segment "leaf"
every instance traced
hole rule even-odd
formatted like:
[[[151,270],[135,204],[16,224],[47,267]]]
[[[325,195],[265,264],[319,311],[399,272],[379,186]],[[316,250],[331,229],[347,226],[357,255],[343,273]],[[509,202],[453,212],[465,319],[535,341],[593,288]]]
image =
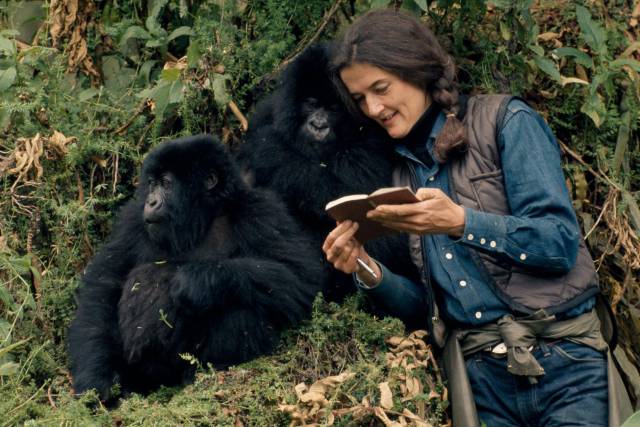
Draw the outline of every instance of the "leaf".
[[[426,0],[414,0],[415,4],[423,11],[428,12],[428,5]]]
[[[502,21],[500,21],[500,25],[499,23],[501,36],[505,41],[507,41],[511,40],[512,36],[511,32],[508,26]]]
[[[0,366],[0,376],[7,376],[14,375],[18,372],[19,366],[19,364],[14,362],[7,362],[1,365]]]
[[[636,234],[640,235],[640,208],[637,201],[631,193],[627,191],[623,191],[623,196],[624,200],[628,205],[631,222],[635,230]]]
[[[531,51],[538,56],[542,57],[545,53],[544,49],[540,46],[536,44],[532,44],[528,46]]]
[[[173,104],[178,103],[182,101],[184,84],[180,81],[173,82],[169,90],[169,104]]]
[[[610,68],[616,70],[620,69],[625,66],[627,66],[631,68],[635,71],[640,73],[640,61],[639,61],[632,59],[625,58],[621,58],[615,60],[610,63],[609,64]]]
[[[10,67],[4,70],[0,70],[0,91],[3,91],[7,89],[15,82],[17,75],[17,71],[15,67]]]
[[[537,39],[542,41],[545,42],[552,41],[556,40],[561,37],[561,33],[551,32],[547,32],[537,35]]]
[[[16,49],[15,45],[13,41],[8,39],[1,36],[0,37],[0,53],[4,53],[8,56],[11,57],[15,56],[16,53]]]
[[[562,79],[559,71],[556,67],[553,61],[546,58],[539,56],[535,56],[534,60],[539,69],[546,73],[548,75],[554,80],[561,83]]]
[[[186,26],[182,26],[178,28],[177,28],[171,32],[171,34],[167,37],[167,41],[170,41],[178,37],[183,36],[192,36],[193,34],[191,27]]]
[[[132,26],[127,29],[123,35],[120,40],[120,45],[124,45],[128,39],[132,38],[146,40],[151,39],[152,36],[143,28],[139,26]]]
[[[389,382],[384,382],[379,384],[380,394],[381,392],[380,399],[380,406],[385,409],[390,410],[393,406],[393,402],[392,393],[389,386]]]
[[[78,98],[80,102],[83,102],[88,100],[92,98],[98,94],[99,92],[97,89],[93,88],[89,88],[85,90],[84,90],[78,94]]]
[[[575,48],[569,47],[563,47],[552,50],[553,53],[560,57],[572,57],[576,63],[581,65],[587,68],[594,68],[593,59],[586,53]]]
[[[152,39],[148,41],[147,42],[145,45],[146,47],[153,48],[159,47],[163,45],[164,43],[162,39],[158,38],[154,39]]]
[[[161,73],[161,79],[168,82],[174,82],[180,79],[181,70],[177,68],[172,68],[170,69],[163,69]]]
[[[219,108],[222,108],[228,104],[231,100],[231,98],[227,90],[226,85],[226,81],[231,79],[229,75],[213,74],[213,80],[211,85],[214,93],[214,98]]]
[[[31,338],[31,337],[24,339],[14,343],[2,348],[0,348],[0,357],[2,357],[8,354],[13,350],[23,345],[28,342]]]
[[[157,18],[162,10],[168,2],[168,0],[155,0],[152,7],[148,17],[145,22],[146,27],[152,35],[164,37],[166,34],[166,32],[160,25]]]
[[[597,92],[595,93],[591,93],[589,97],[586,98],[585,103],[581,107],[581,112],[582,112],[591,118],[595,125],[595,126],[599,128],[603,122],[604,118],[606,114],[606,108],[602,100]]]
[[[614,176],[618,176],[624,157],[624,156],[628,149],[628,144],[630,135],[631,115],[629,111],[625,111],[621,118],[621,124],[618,133],[615,151],[612,168]]]
[[[589,82],[581,79],[580,78],[570,77],[561,76],[561,82],[562,86],[573,83],[578,84],[589,85]]]
[[[138,72],[138,76],[142,79],[142,83],[146,85],[150,82],[151,71],[153,67],[157,61],[153,60],[146,60],[140,68]]]
[[[640,51],[640,41],[636,41],[632,43],[620,54],[620,57],[625,58],[629,57],[633,53],[637,51]],[[640,3],[638,3],[638,6],[640,6]]]
[[[601,25],[598,23],[592,20],[589,10],[582,6],[578,5],[577,4],[576,9],[577,20],[586,43],[591,47],[594,52],[600,55],[607,55],[606,35]]]
[[[196,68],[200,59],[202,56],[202,52],[198,43],[194,40],[192,40],[187,50],[187,63],[189,68]]]

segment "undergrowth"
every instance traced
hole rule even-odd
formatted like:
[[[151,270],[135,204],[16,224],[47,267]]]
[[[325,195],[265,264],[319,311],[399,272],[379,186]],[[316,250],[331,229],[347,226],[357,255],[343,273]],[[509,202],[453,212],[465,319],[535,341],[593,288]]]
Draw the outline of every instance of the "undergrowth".
[[[282,0],[172,0],[124,1],[64,0],[48,3],[0,0],[0,327],[0,425],[234,425],[237,419],[249,425],[286,425],[290,417],[277,409],[279,404],[296,404],[293,386],[350,371],[356,375],[340,384],[337,394],[362,406],[366,395],[376,400],[376,390],[390,370],[384,363],[385,337],[400,333],[400,325],[389,320],[378,321],[347,306],[316,305],[314,321],[287,335],[278,353],[222,374],[202,367],[194,384],[184,389],[165,389],[147,397],[131,396],[109,412],[91,394],[75,400],[71,395],[64,341],[75,306],[74,294],[80,273],[108,234],[114,213],[133,193],[141,160],[150,149],[167,138],[203,132],[214,133],[233,148],[242,142],[245,122],[257,100],[270,90],[279,70],[310,42],[329,39],[358,15],[374,7],[400,7],[429,23],[455,58],[464,93],[510,92],[523,97],[547,118],[561,145],[568,186],[588,245],[596,262],[603,288],[620,321],[621,348],[632,366],[640,366],[640,207],[640,146],[637,133],[640,110],[640,9],[629,1],[469,0]],[[373,417],[366,411],[336,419],[336,424],[372,423]],[[64,6],[78,5],[80,13],[66,16]],[[638,372],[628,371],[640,385]],[[443,407],[428,407],[437,415]]]

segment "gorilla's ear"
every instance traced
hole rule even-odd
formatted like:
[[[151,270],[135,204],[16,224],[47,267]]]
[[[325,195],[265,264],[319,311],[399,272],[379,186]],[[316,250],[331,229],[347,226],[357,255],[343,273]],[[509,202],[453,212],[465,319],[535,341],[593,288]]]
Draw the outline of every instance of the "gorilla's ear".
[[[205,189],[206,191],[210,191],[214,188],[215,188],[218,183],[218,177],[215,172],[211,171],[205,178],[204,183]]]

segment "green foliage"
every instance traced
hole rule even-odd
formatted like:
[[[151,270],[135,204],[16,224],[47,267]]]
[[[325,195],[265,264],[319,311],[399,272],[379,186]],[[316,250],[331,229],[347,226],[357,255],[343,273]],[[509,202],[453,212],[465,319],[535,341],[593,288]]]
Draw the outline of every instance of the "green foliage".
[[[101,407],[93,394],[74,400],[66,373],[65,332],[75,308],[74,295],[78,275],[106,237],[115,211],[132,193],[142,156],[160,141],[184,134],[207,132],[220,135],[225,142],[235,143],[242,139],[239,119],[228,108],[232,100],[246,116],[271,86],[282,65],[312,39],[326,16],[328,22],[318,39],[331,38],[356,15],[376,7],[400,7],[432,26],[457,62],[463,92],[510,92],[524,97],[544,115],[567,150],[566,171],[575,206],[607,291],[618,305],[628,356],[637,366],[640,349],[640,302],[636,243],[640,230],[640,145],[637,140],[640,106],[640,45],[629,2],[589,2],[449,0],[345,0],[332,16],[328,16],[334,0],[198,0],[100,1],[85,35],[90,56],[101,74],[99,78],[68,69],[70,39],[54,50],[43,25],[36,45],[23,45],[25,29],[11,27],[6,0],[0,0],[0,144],[0,324],[0,413],[5,414],[0,425],[72,425],[153,424],[159,420],[168,425],[232,425],[238,415],[248,425],[287,425],[288,417],[276,410],[278,403],[295,403],[293,385],[350,370],[357,375],[347,386],[357,400],[374,391],[384,372],[384,338],[401,330],[398,322],[378,321],[355,309],[358,303],[351,300],[344,308],[317,303],[313,322],[287,334],[278,353],[222,374],[201,366],[196,382],[184,390],[163,389],[148,397],[132,396],[111,413]],[[37,157],[42,173],[33,165],[22,176],[17,170],[14,154],[39,135],[44,141]],[[55,130],[75,139],[59,152],[50,141]]]

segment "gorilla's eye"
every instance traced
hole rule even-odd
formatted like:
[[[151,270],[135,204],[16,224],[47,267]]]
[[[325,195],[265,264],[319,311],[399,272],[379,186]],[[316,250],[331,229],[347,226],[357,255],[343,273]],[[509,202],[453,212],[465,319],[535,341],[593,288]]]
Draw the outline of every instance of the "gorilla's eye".
[[[301,109],[303,113],[307,114],[316,110],[320,105],[319,100],[315,98],[311,97],[305,99],[302,103],[302,107]]]
[[[217,175],[213,172],[210,172],[207,176],[204,181],[205,189],[208,191],[212,190],[218,183],[218,179]]]
[[[159,182],[162,187],[166,189],[167,188],[171,187],[172,183],[171,175],[165,174],[161,176]]]

